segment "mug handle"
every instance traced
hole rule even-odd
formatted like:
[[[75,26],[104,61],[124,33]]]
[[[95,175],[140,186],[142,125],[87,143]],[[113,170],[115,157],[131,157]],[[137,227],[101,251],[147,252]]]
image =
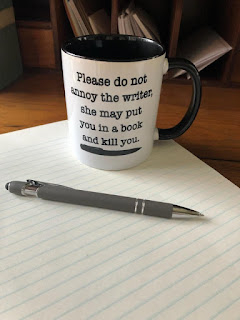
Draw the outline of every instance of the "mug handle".
[[[168,70],[177,68],[178,69],[182,69],[186,71],[190,74],[193,86],[192,98],[188,109],[184,117],[178,124],[171,128],[166,129],[162,129],[158,128],[158,136],[159,140],[165,140],[174,139],[183,134],[192,124],[198,112],[201,100],[201,96],[202,92],[200,77],[198,71],[193,63],[188,60],[180,58],[168,58],[169,66]]]

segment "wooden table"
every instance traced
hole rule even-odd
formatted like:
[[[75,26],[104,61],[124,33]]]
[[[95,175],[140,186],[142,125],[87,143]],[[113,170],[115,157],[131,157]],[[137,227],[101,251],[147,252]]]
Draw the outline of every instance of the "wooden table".
[[[240,186],[240,89],[228,88],[204,87],[201,107],[198,115],[192,127],[181,137],[177,139],[179,143],[234,183]],[[62,120],[67,119],[65,104],[62,77],[60,72],[42,72],[26,73],[12,85],[0,92],[0,133],[4,133],[30,127]],[[191,94],[191,85],[179,85],[168,83],[164,83],[162,89],[157,126],[162,128],[172,126],[178,122],[184,114],[189,103]]]

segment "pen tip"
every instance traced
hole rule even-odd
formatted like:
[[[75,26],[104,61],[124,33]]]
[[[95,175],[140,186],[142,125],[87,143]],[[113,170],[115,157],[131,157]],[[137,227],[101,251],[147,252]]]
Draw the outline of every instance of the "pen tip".
[[[203,216],[205,215],[197,211],[193,210],[191,210],[191,214],[199,216]]]
[[[173,205],[173,213],[178,214],[184,214],[198,216],[204,216],[203,214],[197,211],[193,210],[183,207],[175,205]]]
[[[5,187],[7,191],[9,188],[9,183],[6,183]]]

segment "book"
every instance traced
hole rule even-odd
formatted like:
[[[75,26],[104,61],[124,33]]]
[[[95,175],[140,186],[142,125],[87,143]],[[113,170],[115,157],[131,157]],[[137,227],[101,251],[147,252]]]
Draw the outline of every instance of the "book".
[[[8,85],[14,81],[21,75],[23,71],[22,62],[19,44],[16,26],[15,22],[15,18],[14,11],[11,0],[5,0],[0,2],[0,90],[4,88]]]
[[[240,244],[239,240],[240,218],[240,189],[182,147],[173,141],[156,141],[152,153],[147,161],[131,169],[120,171],[102,171],[85,166],[73,157],[69,144],[67,121],[59,122],[0,135],[0,227],[1,231],[0,270],[0,318],[5,320],[26,319],[61,319],[65,320],[94,319],[165,319],[173,320],[178,319],[234,319],[239,316],[240,298],[239,286],[240,272]],[[115,194],[160,201],[170,202],[192,208],[205,214],[204,218],[180,218],[169,220],[133,214],[41,200],[36,198],[16,196],[6,191],[3,185],[12,180],[23,181],[30,178],[85,190]]]
[[[111,23],[110,18],[107,14],[105,9],[101,8],[103,9],[98,10],[89,16],[88,18],[94,34],[110,34],[111,32]]]
[[[87,15],[83,6],[81,2],[81,0],[68,0],[69,2],[69,4],[78,22],[83,33],[83,35],[86,35],[93,34],[93,31],[89,22],[88,19]]]
[[[160,37],[156,26],[152,19],[142,8],[138,7],[136,7],[132,13],[132,15],[139,27],[142,31],[145,36],[149,38],[160,42]]]
[[[89,2],[81,0],[64,0],[64,3],[68,18],[75,36],[104,33],[110,33],[111,29],[111,23],[110,18],[106,12],[107,11],[100,6],[99,2],[93,0]]]
[[[197,68],[199,72],[231,50],[232,48],[216,31],[209,27],[202,27],[181,40],[178,46],[177,53],[177,57],[185,58],[191,61]],[[186,72],[183,69],[172,73],[172,77],[176,77]]]
[[[67,16],[69,21],[73,32],[75,37],[82,36],[84,34],[79,23],[78,22],[77,17],[75,15],[70,2],[69,0],[64,0],[65,12],[66,10]]]
[[[118,17],[118,30],[120,34],[126,34],[124,20],[123,22],[124,16],[123,18],[124,14],[123,11]]]
[[[160,38],[158,30],[156,25],[152,17],[149,16],[146,11],[141,8],[137,6],[136,7],[133,0],[129,4],[122,12],[119,16],[119,21],[118,25],[120,25],[120,27],[119,32],[123,34],[127,34],[139,36],[143,36],[157,41],[160,42]],[[124,27],[121,27],[123,23]]]
[[[123,20],[125,28],[125,33],[129,35],[134,35],[134,31],[132,27],[131,21],[130,20],[130,16],[126,14],[123,16]]]
[[[130,22],[132,26],[133,32],[133,34],[137,36],[144,37],[144,34],[140,28],[131,14],[129,16]]]

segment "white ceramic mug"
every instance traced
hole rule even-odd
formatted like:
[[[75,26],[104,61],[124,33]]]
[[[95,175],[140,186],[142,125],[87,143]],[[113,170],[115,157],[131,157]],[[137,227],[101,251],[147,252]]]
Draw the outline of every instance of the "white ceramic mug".
[[[170,69],[175,68],[185,69],[190,75],[193,81],[193,91],[192,100],[186,114],[179,124],[169,129],[157,129],[160,139],[172,139],[184,133],[190,126],[194,120],[199,108],[201,97],[201,85],[199,76],[195,67],[191,62],[181,59],[167,59],[164,47],[156,42],[145,38],[123,35],[90,35],[72,39],[62,46],[62,58],[65,94],[69,126],[70,138],[75,155],[82,163],[95,168],[107,170],[120,170],[135,166],[147,159],[151,152],[156,131],[155,127],[163,75]]]

